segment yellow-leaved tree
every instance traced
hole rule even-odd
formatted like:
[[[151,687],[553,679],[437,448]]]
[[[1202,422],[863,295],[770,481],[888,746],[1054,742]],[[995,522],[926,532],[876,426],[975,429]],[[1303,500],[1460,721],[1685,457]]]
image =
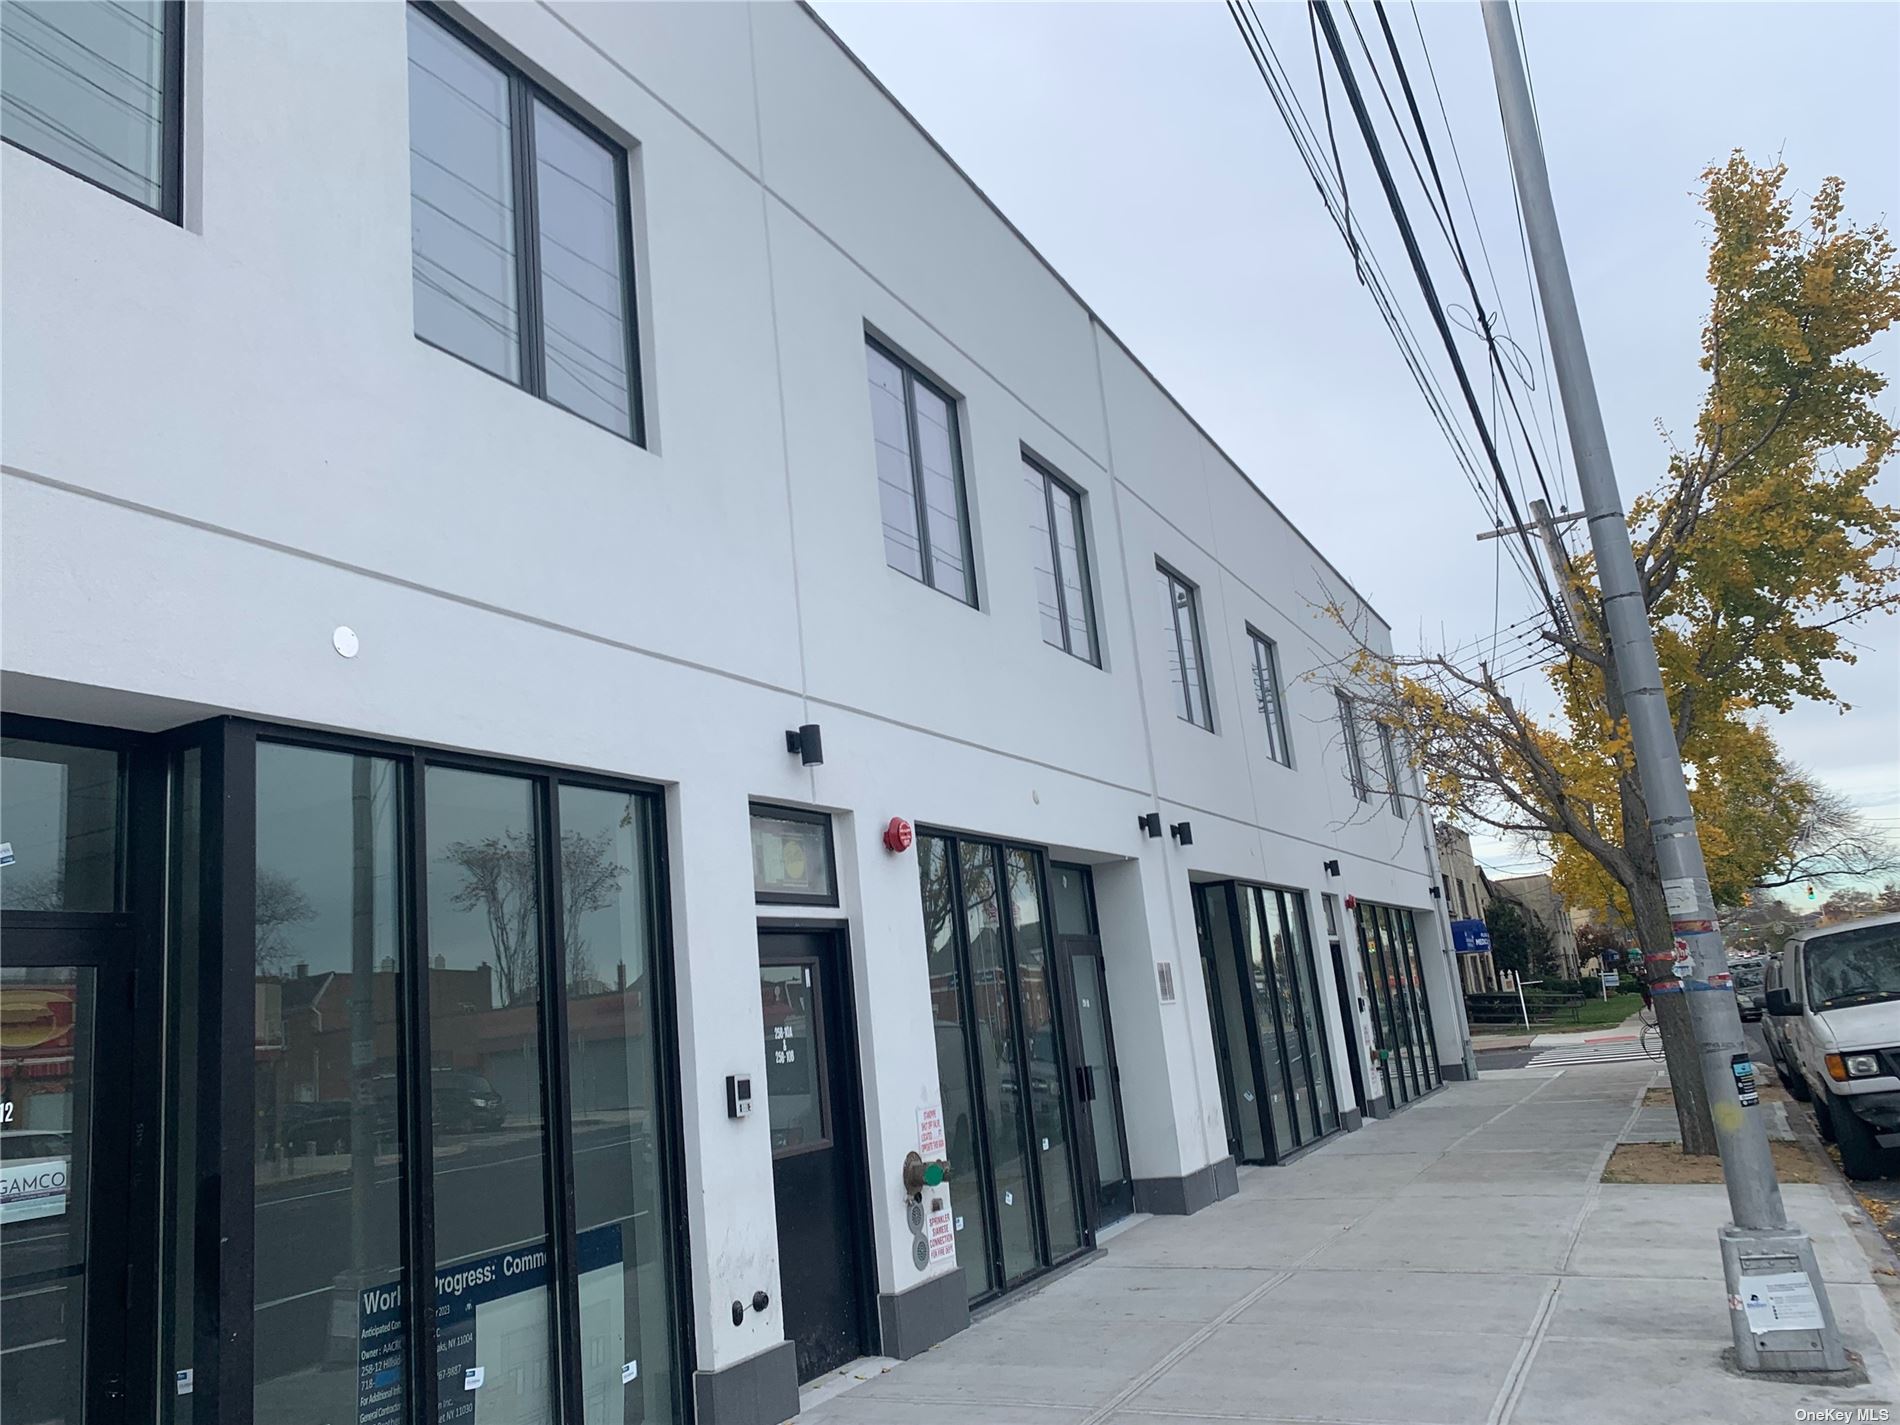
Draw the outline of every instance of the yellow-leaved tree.
[[[1708,278],[1712,292],[1701,361],[1708,383],[1690,440],[1670,441],[1665,472],[1628,512],[1635,556],[1717,895],[1729,899],[1798,865],[1840,825],[1850,850],[1833,868],[1854,873],[1852,847],[1878,854],[1850,812],[1779,754],[1761,716],[1803,700],[1838,703],[1827,672],[1856,658],[1843,630],[1877,612],[1900,607],[1900,511],[1877,500],[1872,484],[1899,436],[1878,405],[1886,380],[1863,360],[1870,343],[1900,319],[1900,268],[1885,228],[1845,220],[1842,182],[1830,178],[1797,210],[1784,165],[1756,166],[1739,153],[1704,173],[1702,201],[1711,221]],[[1592,563],[1580,557],[1564,572],[1580,616],[1547,634],[1559,656],[1548,672],[1560,712],[1536,717],[1511,696],[1491,669],[1432,654],[1385,656],[1365,646],[1335,676],[1407,739],[1429,801],[1452,821],[1537,840],[1555,851],[1559,883],[1575,905],[1613,901],[1630,917],[1646,956],[1666,956],[1673,941]],[[1715,1151],[1684,995],[1657,999],[1686,1152]]]

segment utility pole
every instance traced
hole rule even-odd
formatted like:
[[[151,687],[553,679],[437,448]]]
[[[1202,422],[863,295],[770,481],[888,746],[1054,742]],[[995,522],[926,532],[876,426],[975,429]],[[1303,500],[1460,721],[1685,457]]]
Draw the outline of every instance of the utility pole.
[[[1674,936],[1673,975],[1657,975],[1652,991],[1687,994],[1733,1219],[1719,1234],[1737,1363],[1750,1371],[1846,1371],[1848,1363],[1808,1235],[1786,1219],[1674,731],[1567,265],[1509,0],[1483,0],[1482,9],[1503,121],[1595,557],[1611,648],[1627,705],[1633,747]]]

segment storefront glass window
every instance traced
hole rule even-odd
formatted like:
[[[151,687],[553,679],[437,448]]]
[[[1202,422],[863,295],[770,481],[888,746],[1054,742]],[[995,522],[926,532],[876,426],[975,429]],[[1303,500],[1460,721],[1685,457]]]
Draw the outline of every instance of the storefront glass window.
[[[254,1082],[255,1086],[254,1406],[257,1419],[314,1425],[386,1407],[396,1416],[406,1392],[402,1355],[400,1189],[403,1166],[395,1114],[396,1028],[403,931],[401,857],[402,796],[398,765],[387,759],[267,743],[257,747]]]
[[[951,843],[939,837],[925,836],[918,839],[930,993],[941,1102],[951,1176],[957,1258],[972,1299],[987,1294],[993,1286],[988,1245],[987,1194],[981,1178],[977,1102],[968,1050],[956,929],[960,910],[953,876]]]
[[[579,1285],[582,1388],[586,1425],[674,1420],[678,1391],[670,1342],[674,1308],[664,1147],[669,1138],[660,1046],[657,955],[657,801],[648,795],[563,785],[560,790],[561,888]]]
[[[442,1399],[473,1406],[470,1425],[533,1425],[554,1420],[542,1068],[542,866],[533,784],[525,779],[431,766],[426,779],[428,941],[434,1213],[437,1267],[437,1367]]]
[[[1075,1190],[1067,1122],[1062,1105],[1068,1084],[1056,1010],[1056,993],[1048,958],[1044,914],[1035,857],[1028,851],[1013,848],[1005,851],[1009,901],[1024,1037],[1028,1051],[1033,1132],[1043,1191],[1050,1258],[1067,1256],[1083,1245],[1080,1206]]]
[[[9,910],[91,912],[112,912],[121,904],[118,877],[121,845],[122,757],[112,750],[7,738],[0,745],[0,808],[0,840],[10,845],[14,860],[0,872],[0,905]]]

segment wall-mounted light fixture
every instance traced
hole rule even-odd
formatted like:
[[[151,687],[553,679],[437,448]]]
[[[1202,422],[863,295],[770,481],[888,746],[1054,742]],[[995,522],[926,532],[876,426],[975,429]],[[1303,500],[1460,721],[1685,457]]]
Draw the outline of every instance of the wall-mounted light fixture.
[[[1341,873],[1340,863],[1336,858],[1323,862],[1323,869],[1329,877],[1339,877]]]
[[[820,726],[816,724],[805,724],[794,730],[788,730],[785,735],[787,751],[800,757],[802,764],[808,766],[821,765],[824,760]]]
[[[1151,812],[1141,815],[1138,819],[1138,826],[1152,839],[1159,839],[1162,835],[1162,826],[1161,817],[1158,812]]]
[[[1436,900],[1442,898],[1442,890],[1438,887],[1432,887],[1430,890],[1430,897]]]
[[[1183,846],[1189,846],[1194,842],[1190,824],[1187,820],[1177,823],[1171,824],[1169,828],[1170,834]]]

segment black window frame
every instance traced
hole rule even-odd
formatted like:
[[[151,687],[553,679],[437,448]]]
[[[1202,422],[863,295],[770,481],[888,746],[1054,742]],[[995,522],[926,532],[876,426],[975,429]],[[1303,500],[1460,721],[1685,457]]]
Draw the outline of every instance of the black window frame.
[[[157,205],[146,203],[11,138],[0,137],[1,142],[53,168],[173,224],[183,226],[184,33],[185,29],[185,0],[162,0],[165,31],[161,82],[164,88],[161,116],[162,134],[159,176],[160,197]]]
[[[1169,584],[1169,607],[1175,635],[1182,703],[1176,709],[1177,718],[1212,734],[1215,730],[1212,708],[1211,681],[1200,614],[1199,587],[1162,559],[1157,558],[1155,568]],[[1181,611],[1184,606],[1187,610],[1196,663],[1200,676],[1200,720],[1194,716],[1193,699],[1187,676],[1186,645],[1181,625]],[[1185,594],[1185,601],[1176,597],[1176,589]]]
[[[833,820],[830,814],[808,808],[752,800],[748,805],[748,842],[753,818],[762,814],[776,818],[822,825],[825,833],[826,854],[831,890],[827,896],[792,892],[761,891],[754,882],[755,902],[760,905],[782,905],[836,907],[840,906],[838,873]]]
[[[631,149],[530,77],[521,66],[466,27],[433,0],[408,0],[407,9],[425,17],[500,73],[508,89],[511,186],[515,240],[514,258],[519,375],[511,379],[415,331],[416,340],[612,435],[643,448],[647,445],[637,299],[637,275],[631,183]],[[542,315],[539,204],[533,113],[537,102],[615,156],[617,227],[622,273],[622,320],[626,351],[630,431],[620,431],[548,395],[546,375],[546,341]]]
[[[1048,464],[1024,449],[1021,453],[1024,464],[1041,479],[1047,535],[1057,601],[1057,613],[1062,641],[1055,644],[1044,634],[1044,642],[1091,666],[1102,667],[1100,629],[1096,611],[1091,558],[1089,554],[1085,513],[1087,496],[1082,489],[1052,469]],[[1073,502],[1076,546],[1083,605],[1083,619],[1089,646],[1084,652],[1072,647],[1067,591],[1064,582],[1052,487],[1060,486]]]
[[[135,1244],[125,1299],[129,1319],[127,1388],[133,1414],[156,1415],[173,1382],[158,1374],[170,1351],[157,1330],[139,1330],[186,1289],[194,1302],[195,1417],[248,1425],[253,1421],[256,1230],[254,1203],[254,938],[257,744],[267,742],[392,760],[403,786],[404,953],[413,971],[427,964],[426,769],[440,767],[519,778],[533,785],[544,873],[559,859],[561,791],[575,787],[648,798],[652,805],[653,1034],[661,1202],[656,1204],[673,1307],[668,1355],[679,1410],[690,1419],[697,1361],[678,992],[680,963],[674,931],[665,788],[640,780],[560,764],[530,763],[433,746],[223,716],[150,735],[6,714],[0,720],[6,736],[122,750],[130,756],[127,909],[112,914],[4,912],[6,930],[40,922],[129,929],[136,934],[134,1050],[139,1063],[164,1064],[175,1051],[197,1056],[197,1134],[174,1166],[166,1149],[134,1156],[128,1188],[128,1240]],[[411,973],[398,996],[398,1122],[406,1153],[400,1173],[406,1425],[437,1419],[432,1093],[420,1070],[432,1060],[428,973]],[[573,1079],[556,881],[544,879],[541,1034],[549,1233],[553,1392],[558,1418],[580,1418],[582,1401],[572,1123],[568,1108]],[[191,751],[200,754],[199,923],[190,939],[172,944],[166,918],[173,873],[171,767]],[[162,1173],[175,1170],[195,1181],[197,1234],[192,1257],[172,1262],[160,1255]],[[195,980],[200,998],[197,1038],[173,1047],[160,1002],[172,966]],[[163,1144],[157,1072],[135,1086],[133,1126],[147,1141]]]
[[[1335,689],[1346,759],[1347,777],[1356,799],[1362,802],[1370,802],[1370,789],[1367,783],[1363,748],[1361,742],[1354,700],[1346,691]]]
[[[903,398],[921,574],[917,577],[891,563],[887,553],[885,567],[974,609],[981,608],[978,592],[963,445],[962,399],[921,371],[914,362],[867,330],[864,343],[897,367],[903,379]],[[929,526],[929,509],[925,490],[914,391],[919,385],[945,402],[951,424],[950,445],[954,471],[964,583],[963,591],[946,588],[937,582]]]
[[[1253,656],[1256,700],[1267,728],[1267,751],[1270,759],[1287,768],[1294,766],[1285,710],[1283,685],[1280,675],[1277,642],[1250,624],[1247,628]],[[1263,670],[1266,683],[1262,683]]]

